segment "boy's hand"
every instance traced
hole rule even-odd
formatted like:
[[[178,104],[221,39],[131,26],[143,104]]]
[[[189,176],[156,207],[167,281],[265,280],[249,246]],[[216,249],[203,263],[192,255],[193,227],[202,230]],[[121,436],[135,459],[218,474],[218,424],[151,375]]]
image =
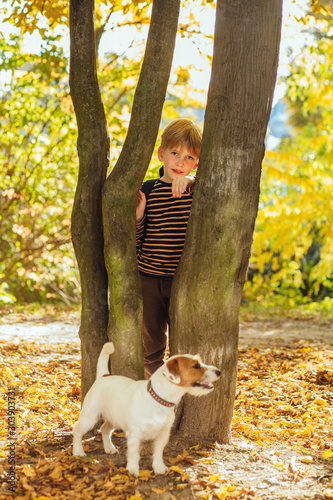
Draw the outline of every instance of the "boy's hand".
[[[189,185],[192,185],[194,182],[193,178],[189,177],[187,177],[179,176],[174,179],[172,183],[172,193],[173,197],[181,198],[184,193]]]
[[[145,194],[141,191],[139,191],[138,196],[136,211],[136,223],[140,223],[143,218],[145,213],[146,202],[146,199]]]

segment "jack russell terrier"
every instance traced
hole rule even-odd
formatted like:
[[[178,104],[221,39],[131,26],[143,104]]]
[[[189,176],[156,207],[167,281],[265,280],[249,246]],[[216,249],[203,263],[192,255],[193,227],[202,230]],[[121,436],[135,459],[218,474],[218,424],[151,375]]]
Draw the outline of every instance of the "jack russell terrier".
[[[125,431],[127,439],[127,471],[134,476],[139,476],[140,442],[153,439],[153,469],[156,474],[165,474],[168,470],[163,461],[163,451],[168,441],[170,432],[175,416],[175,408],[185,393],[200,396],[213,391],[213,382],[217,380],[221,373],[216,367],[203,364],[199,355],[194,356],[181,354],[173,356],[151,376],[149,380],[136,381],[123,376],[114,376],[109,374],[108,363],[109,357],[114,351],[113,342],[104,344],[98,360],[96,380],[88,392],[84,400],[78,422],[73,429],[73,456],[85,456],[82,444],[82,436],[93,428],[101,416],[104,420],[101,430],[105,453],[115,454],[117,450],[111,440],[112,431],[119,428]]]

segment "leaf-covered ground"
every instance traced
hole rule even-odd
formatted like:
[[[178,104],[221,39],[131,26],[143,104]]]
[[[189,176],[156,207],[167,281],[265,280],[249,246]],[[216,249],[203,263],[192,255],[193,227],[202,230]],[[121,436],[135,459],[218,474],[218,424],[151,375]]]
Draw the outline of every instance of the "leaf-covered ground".
[[[0,479],[0,500],[15,498],[44,500],[51,499],[138,499],[142,498],[163,499],[215,498],[264,499],[333,499],[333,357],[333,337],[312,341],[309,334],[296,340],[285,331],[283,341],[272,334],[262,344],[263,336],[249,343],[244,342],[244,330],[239,355],[238,387],[233,426],[233,444],[228,446],[215,443],[195,443],[181,442],[172,438],[165,451],[165,459],[171,470],[166,476],[154,476],[151,470],[150,446],[144,445],[141,462],[142,474],[137,480],[126,472],[126,444],[124,436],[119,432],[114,441],[119,448],[119,454],[111,457],[104,454],[100,434],[89,436],[84,443],[89,458],[79,459],[71,456],[71,429],[78,416],[80,405],[80,365],[78,341],[57,343],[11,340],[0,341],[1,371],[1,418],[0,433],[2,445]],[[12,476],[10,460],[15,458],[16,487],[15,493],[8,490],[8,481]],[[13,409],[13,396],[14,400],[15,429],[8,426],[8,416]],[[268,323],[265,332],[272,333]]]

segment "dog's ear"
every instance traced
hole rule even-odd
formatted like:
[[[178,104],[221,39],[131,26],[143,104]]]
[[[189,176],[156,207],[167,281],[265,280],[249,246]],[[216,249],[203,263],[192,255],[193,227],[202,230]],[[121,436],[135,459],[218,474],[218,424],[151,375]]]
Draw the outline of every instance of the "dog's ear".
[[[166,362],[162,372],[168,379],[171,382],[175,384],[179,384],[181,380],[179,369],[178,361],[176,358],[172,359],[172,358]]]

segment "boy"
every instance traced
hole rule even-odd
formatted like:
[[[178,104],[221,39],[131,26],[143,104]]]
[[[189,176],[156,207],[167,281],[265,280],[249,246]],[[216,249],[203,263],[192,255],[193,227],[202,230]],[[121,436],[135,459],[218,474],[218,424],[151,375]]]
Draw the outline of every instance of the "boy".
[[[202,131],[188,119],[178,119],[168,125],[162,135],[161,145],[158,150],[158,157],[163,164],[163,174],[160,179],[156,179],[151,189],[151,181],[144,182],[139,193],[136,214],[136,236],[138,265],[140,274],[143,299],[143,328],[142,335],[143,341],[145,378],[148,379],[163,363],[167,340],[166,334],[169,323],[169,316],[168,312],[172,281],[175,271],[183,250],[188,220],[191,208],[193,179],[187,176],[197,168],[201,147]],[[148,201],[145,197],[149,192]]]

